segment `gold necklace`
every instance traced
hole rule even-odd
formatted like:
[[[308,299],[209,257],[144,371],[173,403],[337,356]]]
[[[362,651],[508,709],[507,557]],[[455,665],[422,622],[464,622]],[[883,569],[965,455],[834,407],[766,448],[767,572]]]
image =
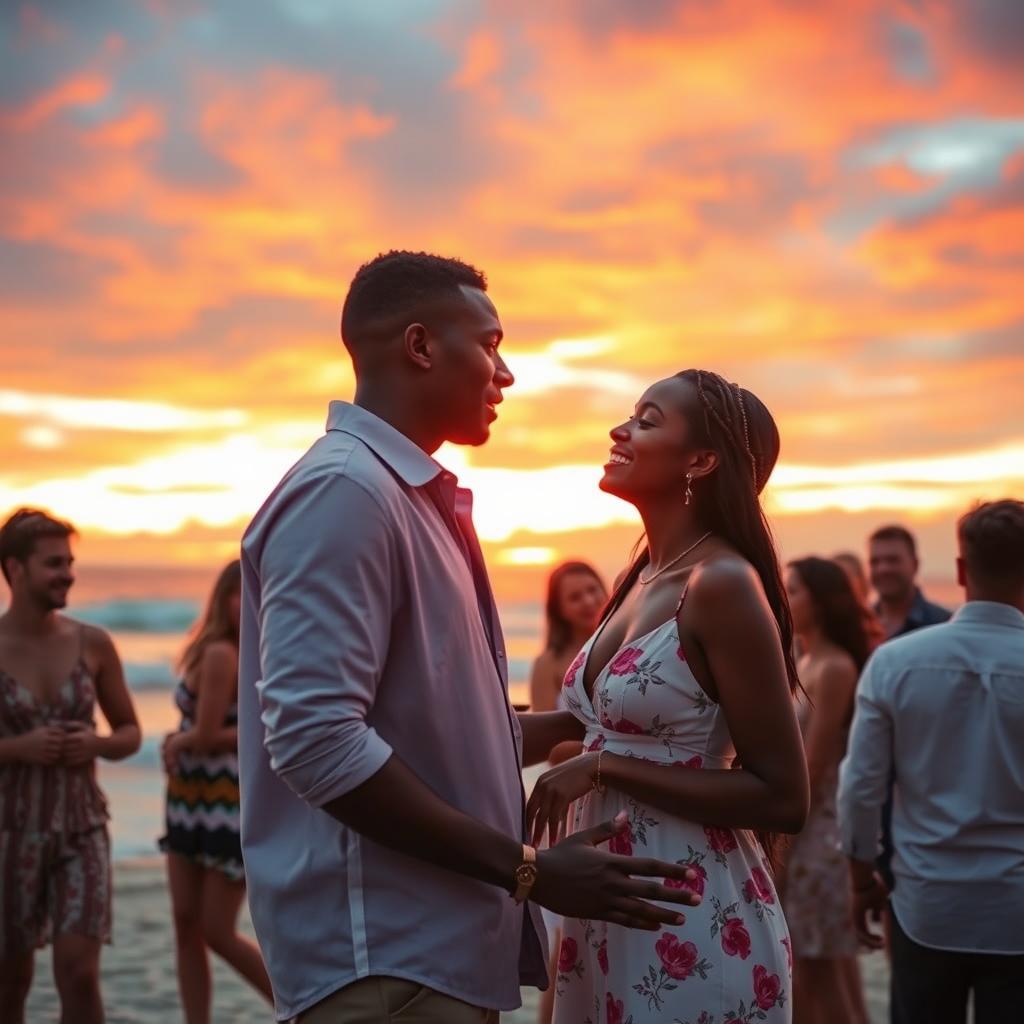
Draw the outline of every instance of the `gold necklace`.
[[[675,565],[699,546],[706,539],[711,536],[712,531],[708,530],[707,532],[670,562],[644,580],[642,573],[638,576],[638,580],[641,585],[647,585],[659,576]]]

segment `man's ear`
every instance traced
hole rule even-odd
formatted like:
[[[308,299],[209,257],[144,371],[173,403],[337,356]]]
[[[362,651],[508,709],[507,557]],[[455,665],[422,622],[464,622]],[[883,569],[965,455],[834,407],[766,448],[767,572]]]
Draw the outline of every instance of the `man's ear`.
[[[422,323],[413,323],[406,327],[403,337],[404,350],[407,357],[420,369],[429,370],[433,364],[433,340],[427,328]]]
[[[957,557],[956,561],[957,581],[960,586],[966,588],[967,584],[967,578],[965,560],[961,557]]]

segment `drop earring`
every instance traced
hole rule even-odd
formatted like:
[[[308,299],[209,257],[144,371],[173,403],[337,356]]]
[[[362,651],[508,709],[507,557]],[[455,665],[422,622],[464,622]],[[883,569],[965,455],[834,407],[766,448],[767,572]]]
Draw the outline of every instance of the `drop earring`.
[[[686,486],[684,504],[688,505],[691,503],[692,495],[692,489],[691,485],[693,477],[693,474],[688,472],[686,475]]]

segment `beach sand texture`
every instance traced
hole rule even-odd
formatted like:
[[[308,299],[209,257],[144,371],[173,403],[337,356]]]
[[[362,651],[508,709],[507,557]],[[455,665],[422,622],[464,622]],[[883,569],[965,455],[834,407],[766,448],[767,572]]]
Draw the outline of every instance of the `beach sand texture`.
[[[182,1020],[177,989],[170,905],[162,861],[115,864],[114,944],[104,949],[102,964],[103,986],[108,1024],[174,1024]],[[213,1024],[248,1024],[273,1020],[272,1010],[217,958],[212,956],[214,985]],[[49,1024],[58,1020],[59,1006],[51,975],[49,950],[37,954],[35,982],[28,1003],[27,1021],[33,1024]],[[883,1024],[887,1019],[887,973],[883,955],[873,954],[861,958],[873,1024]],[[502,1024],[535,1024],[537,993],[534,989],[523,989],[524,1006],[518,1011],[502,1015]],[[243,910],[243,928],[247,934],[253,934],[247,913]]]

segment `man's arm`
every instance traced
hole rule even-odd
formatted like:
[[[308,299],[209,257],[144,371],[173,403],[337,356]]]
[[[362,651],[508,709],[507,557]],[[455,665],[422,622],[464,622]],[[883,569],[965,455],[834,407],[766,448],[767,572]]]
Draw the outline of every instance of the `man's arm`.
[[[374,841],[407,855],[511,890],[524,851],[518,837],[504,835],[448,805],[411,771],[368,723],[391,640],[393,609],[403,595],[390,524],[373,496],[351,479],[333,476],[314,481],[295,496],[274,524],[259,556],[261,621],[260,656],[262,677],[257,684],[266,747],[274,771],[301,798]],[[534,898],[561,912],[652,929],[676,920],[676,912],[644,903],[644,899],[691,904],[687,891],[632,878],[631,873],[683,878],[686,870],[677,865],[615,857],[592,848],[602,837],[595,831],[540,855]],[[605,840],[616,831],[607,825]]]
[[[849,859],[856,931],[862,943],[878,948],[883,940],[869,928],[868,917],[877,921],[888,895],[875,870],[875,860],[878,854],[881,813],[893,764],[892,754],[893,732],[891,715],[884,693],[884,663],[876,652],[866,665],[857,688],[855,712],[847,749],[847,754],[841,765],[838,795],[838,812],[842,848]]]

